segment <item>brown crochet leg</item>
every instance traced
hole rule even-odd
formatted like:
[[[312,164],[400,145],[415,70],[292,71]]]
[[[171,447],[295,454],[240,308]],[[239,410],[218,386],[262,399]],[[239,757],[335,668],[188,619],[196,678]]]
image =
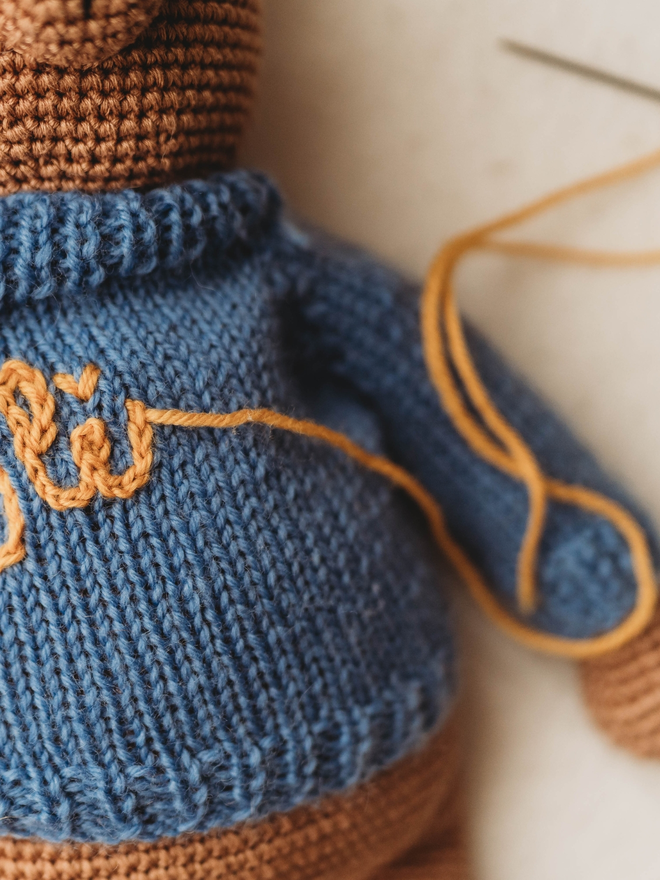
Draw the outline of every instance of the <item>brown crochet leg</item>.
[[[658,609],[649,627],[639,636],[623,647],[602,657],[584,662],[581,669],[583,688],[586,702],[596,721],[617,744],[642,757],[660,758],[660,609]]]

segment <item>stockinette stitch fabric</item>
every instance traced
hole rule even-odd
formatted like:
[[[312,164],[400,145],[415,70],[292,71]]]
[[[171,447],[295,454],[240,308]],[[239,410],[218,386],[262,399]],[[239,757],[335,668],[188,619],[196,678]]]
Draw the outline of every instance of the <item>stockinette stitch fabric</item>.
[[[4,662],[0,669],[0,808],[6,834],[52,841],[150,841],[271,816],[368,781],[425,745],[450,715],[456,685],[448,614],[431,550],[417,511],[384,480],[324,443],[255,425],[226,430],[155,425],[141,472],[136,466],[140,437],[139,407],[221,413],[262,406],[341,429],[372,451],[385,452],[420,478],[442,504],[452,533],[477,560],[499,600],[515,614],[515,563],[528,507],[523,490],[470,452],[442,409],[423,366],[413,285],[366,255],[291,224],[270,181],[257,173],[233,172],[150,192],[19,194],[0,201],[1,390],[25,413],[53,404],[54,434],[44,415],[43,474],[17,443],[17,425],[0,418],[0,457],[24,519],[24,557],[0,572],[0,638]],[[551,632],[580,638],[607,631],[630,612],[636,590],[627,547],[609,522],[569,507],[553,506],[538,562],[539,606],[531,622]],[[470,345],[497,405],[523,435],[548,473],[600,489],[630,505],[576,440],[473,330]],[[82,479],[73,443],[81,424],[106,425],[108,444],[82,437],[82,452],[106,448],[111,475],[133,474],[130,481],[62,510],[43,498],[60,498]],[[47,477],[58,491],[38,489]]]
[[[322,444],[256,426],[231,432],[156,427],[150,478],[132,497],[107,500],[98,494],[82,509],[52,510],[36,493],[27,469],[17,458],[8,421],[0,418],[0,461],[17,493],[25,524],[25,559],[1,572],[0,805],[4,833],[53,841],[146,841],[253,820],[358,784],[413,750],[448,717],[454,685],[453,653],[446,614],[430,547],[389,484]],[[143,195],[19,195],[0,202],[3,286],[0,349],[4,363],[13,359],[43,372],[55,397],[58,437],[42,458],[57,487],[75,486],[80,478],[69,437],[88,418],[102,418],[112,444],[111,470],[118,475],[131,466],[126,400],[193,411],[229,411],[248,406],[307,412],[282,341],[285,291],[272,282],[271,262],[281,237],[278,196],[262,177],[239,173]],[[89,402],[60,391],[51,381],[60,372],[78,377],[90,362],[102,371]],[[383,443],[377,423],[356,400],[354,420],[362,440],[376,448]]]
[[[544,533],[537,572],[541,601],[533,615],[522,615],[516,600],[516,563],[528,511],[526,489],[475,455],[460,437],[429,382],[419,339],[418,286],[348,245],[289,227],[289,252],[295,263],[288,269],[296,290],[291,321],[300,321],[298,355],[303,372],[319,377],[328,373],[351,383],[378,411],[387,439],[387,452],[422,480],[440,502],[452,533],[475,561],[500,601],[510,613],[534,628],[574,639],[586,639],[612,629],[631,612],[637,591],[628,546],[609,521],[574,507],[552,503]],[[643,524],[657,565],[659,547],[652,525],[643,510],[602,470],[594,458],[550,409],[506,364],[474,327],[466,326],[471,354],[498,409],[523,436],[547,474],[566,481],[587,486],[617,500]]]

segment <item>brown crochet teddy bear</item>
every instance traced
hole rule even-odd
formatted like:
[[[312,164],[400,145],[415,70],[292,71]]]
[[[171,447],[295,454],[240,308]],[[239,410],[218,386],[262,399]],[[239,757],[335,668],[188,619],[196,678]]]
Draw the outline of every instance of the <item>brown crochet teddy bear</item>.
[[[425,530],[391,484],[406,491],[427,515],[434,536],[487,610],[515,634],[583,659],[586,694],[594,713],[615,739],[641,753],[660,757],[660,690],[653,540],[591,458],[474,332],[466,337],[441,288],[467,242],[444,253],[428,283],[422,341],[410,284],[358,252],[290,223],[273,186],[259,174],[234,170],[235,155],[253,103],[260,50],[260,13],[258,0],[6,0],[0,7],[0,477],[7,526],[0,554],[0,815],[0,875],[15,880],[215,880],[463,880],[468,871],[462,830],[451,632]],[[481,386],[469,353],[477,360],[505,420]],[[617,648],[595,659],[588,646]]]

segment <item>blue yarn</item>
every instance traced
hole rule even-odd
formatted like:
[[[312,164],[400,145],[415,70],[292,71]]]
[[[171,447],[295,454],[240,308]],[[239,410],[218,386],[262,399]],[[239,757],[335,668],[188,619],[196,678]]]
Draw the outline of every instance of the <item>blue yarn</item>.
[[[106,279],[148,275],[159,269],[187,271],[191,262],[207,251],[221,256],[243,244],[249,247],[251,240],[276,222],[280,201],[278,194],[261,175],[240,171],[218,176],[209,184],[199,181],[140,194],[130,190],[92,196],[79,193],[19,194],[0,199],[0,302],[36,300],[55,295],[76,295],[98,289]]]
[[[421,346],[418,311],[419,288],[356,249],[289,226],[288,277],[294,279],[296,307],[289,318],[298,323],[297,336],[305,341],[299,352],[299,371],[334,375],[350,382],[379,413],[391,456],[415,474],[440,501],[453,534],[477,564],[503,605],[514,615],[519,614],[515,598],[517,557],[527,520],[527,497],[523,487],[473,454],[455,430],[428,379]],[[540,605],[524,622],[551,633],[582,639],[610,630],[630,613],[637,593],[627,543],[608,521],[569,506],[551,503],[537,570]],[[656,564],[660,558],[656,534],[646,515],[602,469],[544,402],[507,366],[474,328],[467,324],[468,343],[480,373],[496,405],[532,448],[545,472],[555,478],[593,488],[621,502],[645,527]]]
[[[154,465],[148,484],[127,501],[94,499],[88,508],[55,512],[40,499],[13,451],[13,437],[0,418],[0,464],[8,471],[26,521],[26,559],[0,573],[0,813],[3,833],[54,840],[146,840],[258,818],[363,781],[414,748],[447,717],[454,689],[454,659],[447,612],[430,544],[416,510],[384,481],[321,443],[254,425],[227,432],[155,426]],[[79,481],[67,438],[90,415],[106,421],[116,472],[130,465],[125,402],[132,398],[157,408],[226,412],[245,407],[267,407],[342,429],[369,448],[390,454],[420,477],[443,504],[450,527],[483,569],[501,600],[512,605],[515,561],[527,510],[522,488],[475,458],[447,420],[424,373],[413,287],[359,252],[298,231],[282,220],[277,191],[259,174],[235,172],[148,193],[16,195],[0,201],[0,358],[19,358],[51,378],[57,371],[79,375],[89,362],[103,370],[88,404],[55,390],[59,437],[44,458],[52,480],[65,487]],[[542,605],[533,622],[559,634],[588,635],[609,628],[631,608],[635,591],[626,546],[606,522],[559,506],[552,511],[539,566]],[[470,343],[497,403],[532,445],[547,472],[622,496],[560,423],[472,331]]]

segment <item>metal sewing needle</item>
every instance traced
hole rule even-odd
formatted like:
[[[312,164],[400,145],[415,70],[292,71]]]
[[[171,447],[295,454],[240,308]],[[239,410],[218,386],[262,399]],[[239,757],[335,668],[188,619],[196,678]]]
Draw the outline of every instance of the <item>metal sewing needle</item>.
[[[523,57],[596,81],[600,82],[654,101],[660,101],[660,90],[636,81],[612,73],[553,53],[546,50],[539,49],[511,39],[501,39],[500,44],[506,50]]]

